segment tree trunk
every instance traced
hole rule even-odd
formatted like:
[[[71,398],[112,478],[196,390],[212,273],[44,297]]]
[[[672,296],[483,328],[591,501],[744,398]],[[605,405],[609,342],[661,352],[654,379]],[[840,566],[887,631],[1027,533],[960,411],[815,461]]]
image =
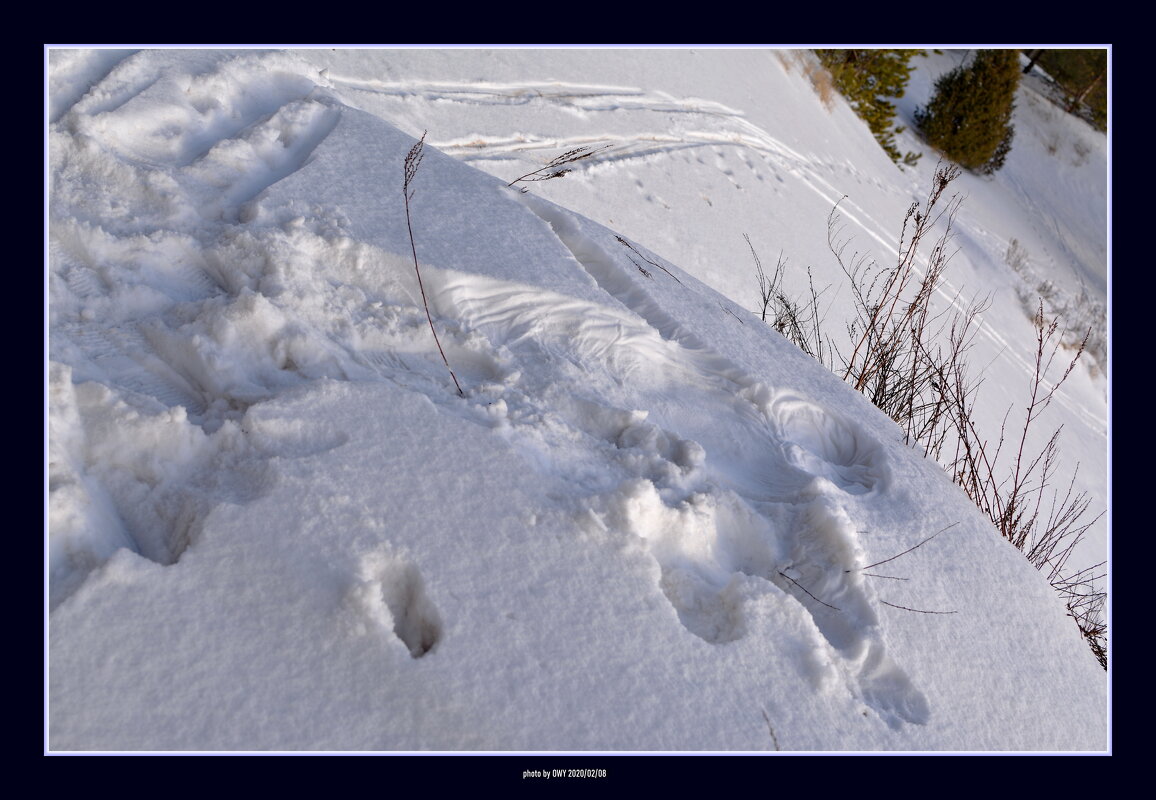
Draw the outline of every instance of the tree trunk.
[[[1023,68],[1023,74],[1028,74],[1032,69],[1044,51],[1043,49],[1033,49],[1025,51],[1025,53],[1029,59],[1029,63]]]
[[[1079,106],[1090,92],[1099,82],[1104,76],[1106,72],[1106,64],[1092,81],[1074,98],[1069,106],[1069,111],[1073,110]]]

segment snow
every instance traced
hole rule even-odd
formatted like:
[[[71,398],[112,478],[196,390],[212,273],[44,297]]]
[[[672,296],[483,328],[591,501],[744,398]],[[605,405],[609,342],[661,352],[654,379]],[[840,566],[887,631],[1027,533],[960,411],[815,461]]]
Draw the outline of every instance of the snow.
[[[765,260],[781,252],[827,283],[839,276],[826,245],[826,218],[836,201],[860,248],[889,260],[906,206],[927,194],[935,155],[904,171],[894,166],[841,98],[826,108],[805,75],[805,54],[764,50],[324,50],[48,49],[48,448],[46,556],[46,751],[185,751],[1104,751],[1110,747],[1109,682],[1045,577],[1000,536],[941,468],[904,443],[901,431],[857,393],[760,321],[747,232]],[[1019,294],[1047,279],[1055,306],[1087,314],[1106,342],[1107,266],[1106,139],[1039,101],[1025,81],[1009,165],[992,179],[962,176],[958,247],[941,301],[991,291],[974,362],[988,367],[982,421],[995,436],[1008,406],[1024,406],[1034,330]],[[1041,426],[1065,425],[1061,448],[1098,512],[1108,504],[1106,353],[1101,366],[1074,371]],[[436,333],[465,396],[458,395],[431,333],[415,275],[401,186],[404,157],[427,130],[424,158],[412,184],[413,239]],[[505,186],[566,149],[610,145],[560,180]],[[900,112],[907,116],[958,53],[923,58]],[[1099,520],[1075,558],[1083,566],[1106,559],[1108,519]],[[850,308],[846,290],[830,290],[830,320]],[[1004,260],[1012,239],[1027,253],[1017,273]],[[924,148],[904,133],[900,150]]]

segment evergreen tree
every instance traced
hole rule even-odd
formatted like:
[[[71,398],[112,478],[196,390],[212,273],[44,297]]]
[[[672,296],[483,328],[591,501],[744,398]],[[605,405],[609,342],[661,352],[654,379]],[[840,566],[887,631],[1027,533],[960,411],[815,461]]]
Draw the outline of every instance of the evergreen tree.
[[[978,50],[970,66],[957,67],[939,78],[929,104],[915,112],[915,124],[930,144],[960,166],[982,174],[991,174],[1001,168],[1010,150],[1014,132],[1011,122],[1015,92],[1021,75],[1017,50]]]
[[[895,145],[894,136],[902,131],[903,127],[893,127],[896,106],[888,99],[903,97],[912,68],[909,63],[912,56],[923,51],[910,49],[842,50],[828,50],[820,49],[815,51],[821,61],[831,74],[835,86],[861,118],[866,122],[877,140],[893,161],[913,164],[918,156],[908,152],[904,157]]]
[[[1108,50],[1099,48],[1085,49],[1053,49],[1042,51],[1038,63],[1067,96],[1066,109],[1069,113],[1075,113],[1093,124],[1098,130],[1107,131],[1107,84]]]

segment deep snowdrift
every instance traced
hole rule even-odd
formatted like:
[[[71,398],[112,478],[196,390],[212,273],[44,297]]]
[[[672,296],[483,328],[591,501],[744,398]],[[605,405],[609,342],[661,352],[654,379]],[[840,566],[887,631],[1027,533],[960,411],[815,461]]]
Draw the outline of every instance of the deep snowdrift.
[[[935,464],[905,446],[894,423],[749,313],[638,242],[428,148],[413,185],[414,238],[435,325],[466,397],[458,396],[433,341],[416,283],[401,193],[403,159],[416,140],[378,117],[350,106],[307,61],[290,54],[149,50],[117,60],[105,52],[57,51],[50,66],[49,746],[53,749],[591,750],[1102,749],[1106,746],[1105,678],[1045,579],[999,536]]]

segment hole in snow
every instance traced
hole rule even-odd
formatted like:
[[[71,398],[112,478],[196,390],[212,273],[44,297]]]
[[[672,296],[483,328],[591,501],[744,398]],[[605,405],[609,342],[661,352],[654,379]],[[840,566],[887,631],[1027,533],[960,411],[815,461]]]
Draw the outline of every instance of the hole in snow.
[[[442,625],[438,612],[426,593],[424,582],[416,566],[400,555],[383,549],[364,557],[362,564],[362,577],[368,582],[369,594],[366,598],[370,615],[380,627],[391,631],[407,648],[413,658],[421,658],[435,648],[442,635]]]

